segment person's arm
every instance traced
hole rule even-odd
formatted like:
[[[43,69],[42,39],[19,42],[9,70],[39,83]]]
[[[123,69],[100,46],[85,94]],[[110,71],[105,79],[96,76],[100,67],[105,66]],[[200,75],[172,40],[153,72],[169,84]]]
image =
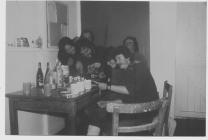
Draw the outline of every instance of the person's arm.
[[[124,86],[120,85],[111,85],[111,88],[109,90],[122,94],[129,94],[129,93],[128,89]],[[97,82],[100,89],[102,90],[106,90],[107,88],[107,84],[105,83]]]
[[[110,90],[115,92],[123,94],[127,94],[128,96],[129,92],[128,90],[125,86],[115,85],[111,85],[111,86]]]
[[[75,65],[77,71],[78,71],[79,74],[83,74],[84,69],[83,71],[83,65],[81,61],[77,61],[76,63],[76,67]]]

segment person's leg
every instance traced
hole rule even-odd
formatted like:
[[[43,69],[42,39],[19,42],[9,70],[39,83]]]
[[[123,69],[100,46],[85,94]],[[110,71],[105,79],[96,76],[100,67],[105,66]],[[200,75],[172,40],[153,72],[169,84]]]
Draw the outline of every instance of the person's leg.
[[[93,104],[95,105],[90,106],[87,110],[86,112],[88,117],[89,122],[87,135],[98,135],[100,134],[101,126],[102,128],[102,123],[106,118],[107,113],[105,109],[101,109],[97,104]]]
[[[96,126],[92,125],[89,125],[88,128],[87,135],[90,136],[99,136],[100,132],[100,128]]]

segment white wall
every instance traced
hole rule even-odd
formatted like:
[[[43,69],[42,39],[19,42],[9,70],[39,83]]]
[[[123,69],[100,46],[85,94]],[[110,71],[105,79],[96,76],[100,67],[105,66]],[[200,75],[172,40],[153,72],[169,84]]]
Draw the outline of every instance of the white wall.
[[[43,40],[43,49],[8,49],[8,46],[6,45],[6,93],[7,93],[23,89],[22,88],[22,82],[27,81],[35,82],[35,78],[37,70],[37,66],[38,62],[42,62],[42,69],[45,74],[46,63],[49,62],[53,65],[57,56],[57,49],[47,49],[46,18],[46,12],[45,6],[46,6],[44,1],[29,2],[23,1],[7,1],[6,6],[6,44],[10,43],[14,42],[17,37],[27,37],[30,43],[31,41],[37,39],[39,35]],[[19,130],[20,134],[33,135],[38,135],[53,134],[59,131],[65,126],[63,118],[55,117],[42,114],[31,113],[20,111],[19,110],[18,115]],[[78,24],[80,18],[79,13],[79,2],[68,2],[68,5],[75,8],[70,8],[69,11],[70,15],[73,15],[73,17],[79,17],[75,20],[70,19],[70,24],[77,25],[75,29],[73,25],[69,27],[69,33],[70,37],[73,37],[79,33],[81,27],[79,27],[80,23]],[[9,114],[8,105],[8,99],[6,99],[6,109],[5,107],[6,118],[5,122],[6,134],[10,134]]]
[[[193,2],[191,3],[179,3],[177,7],[177,29],[176,52],[176,79],[175,77],[176,85],[176,98],[175,96],[177,106],[175,106],[176,116],[183,117],[196,117],[205,118],[206,104],[206,2]]]
[[[166,81],[167,79],[170,84],[175,85],[175,56],[176,34],[176,9],[177,5],[176,3],[158,2],[150,2],[150,66],[151,72],[155,80],[160,96],[162,96],[163,86],[165,79]],[[173,99],[172,101],[171,112],[171,116],[174,116],[174,101]],[[173,98],[174,100],[175,91],[175,86],[173,86]]]
[[[150,2],[150,65],[151,71],[158,87],[158,91],[162,94],[164,80],[168,80],[173,86],[173,95],[171,109],[171,117],[205,117],[205,102],[206,92],[205,83],[206,57],[205,53],[206,49],[206,3],[189,2],[184,3],[176,2]]]
[[[72,38],[76,36],[80,36],[81,34],[81,12],[80,1],[68,1],[64,3],[67,3],[69,10],[69,37]]]

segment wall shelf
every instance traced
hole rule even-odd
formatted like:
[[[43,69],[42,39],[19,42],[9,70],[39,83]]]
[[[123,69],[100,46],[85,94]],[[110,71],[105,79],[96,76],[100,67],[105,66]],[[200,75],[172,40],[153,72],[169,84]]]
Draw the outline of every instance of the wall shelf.
[[[6,52],[35,52],[39,51],[43,52],[48,51],[58,51],[58,48],[6,48]]]

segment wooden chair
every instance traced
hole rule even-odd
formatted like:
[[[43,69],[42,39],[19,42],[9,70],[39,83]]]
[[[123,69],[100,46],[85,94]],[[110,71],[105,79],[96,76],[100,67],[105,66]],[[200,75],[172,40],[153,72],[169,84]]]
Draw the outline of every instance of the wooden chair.
[[[172,85],[169,84],[168,81],[165,81],[164,83],[163,94],[163,98],[167,99],[167,104],[168,102],[167,107],[167,109],[165,113],[164,124],[164,126],[165,136],[169,136],[169,128],[168,123],[170,108],[172,96]]]
[[[167,108],[168,104],[168,100],[164,98],[158,100],[145,103],[132,104],[112,103],[108,103],[106,108],[108,112],[112,113],[113,118],[112,119],[112,135],[114,136],[118,136],[118,133],[140,132],[143,131],[151,130],[155,131],[153,133],[154,136],[161,136],[162,134],[163,127],[165,115]],[[155,117],[151,123],[141,124],[143,125],[131,126],[121,126],[120,123],[121,123],[119,120],[119,114],[123,113],[126,114],[131,114],[149,112],[153,111],[155,110],[159,110],[159,112],[157,116]]]

